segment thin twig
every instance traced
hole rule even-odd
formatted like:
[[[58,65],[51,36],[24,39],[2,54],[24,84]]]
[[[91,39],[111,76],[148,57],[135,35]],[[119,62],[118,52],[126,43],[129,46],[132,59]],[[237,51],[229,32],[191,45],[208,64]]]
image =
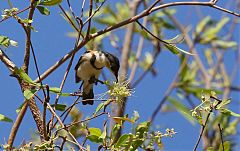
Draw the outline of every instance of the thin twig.
[[[94,17],[94,15],[98,12],[105,2],[106,1],[103,1],[92,14],[92,15],[87,18],[87,20],[83,23],[83,27],[86,23],[88,23],[90,19]]]
[[[68,20],[69,22],[76,31],[80,31],[78,29],[74,23],[75,22],[72,22],[71,18],[70,18],[61,5],[58,5],[61,10],[65,16]]]
[[[79,143],[71,132],[67,130],[64,124],[60,118],[55,112],[54,110],[48,102],[47,105],[47,106],[50,112],[55,116],[62,128],[62,129],[66,130],[66,131],[71,137],[75,142],[77,146],[78,146],[80,150],[84,150],[84,149]],[[35,94],[35,98],[36,97],[39,99],[37,100],[42,100],[39,98],[40,97]]]
[[[27,7],[19,11],[14,13],[12,16],[7,16],[9,17],[4,18],[1,20],[0,21],[1,24],[4,20],[5,21],[10,18],[21,13],[22,13],[31,8],[30,6]]]
[[[149,11],[147,11],[145,10],[138,14],[130,18],[116,24],[117,25],[110,26],[93,34],[90,34],[88,40],[84,40],[79,44],[77,48],[72,50],[67,54],[64,56],[57,62],[43,73],[40,78],[42,79],[36,79],[35,82],[37,82],[44,79],[50,74],[54,71],[65,62],[65,61],[69,59],[73,53],[75,53],[85,45],[88,41],[92,39],[108,32],[124,26],[131,23],[152,13],[155,11],[160,10],[160,9],[172,6],[182,5],[184,4],[174,3],[175,4],[169,3],[171,4],[166,4],[154,7]],[[183,2],[187,5],[197,5],[208,6],[212,5],[212,2],[194,2]]]
[[[134,78],[138,65],[140,57],[142,52],[144,40],[144,38],[142,35],[139,40],[138,46],[136,54],[136,57],[134,63],[133,63],[131,72],[129,78],[129,82],[131,83]],[[143,20],[143,26],[146,26],[147,24],[147,18],[146,16]]]
[[[19,113],[18,114],[18,115],[11,129],[11,131],[9,135],[8,141],[9,149],[12,149],[12,146],[17,133],[23,118],[24,117],[28,107],[27,101],[25,100],[23,105]]]
[[[202,126],[201,131],[198,138],[197,143],[196,143],[194,148],[193,151],[196,151],[202,136],[208,121],[211,113],[210,111],[207,115],[206,121],[205,122]]]
[[[86,39],[89,39],[89,37],[91,26],[91,19],[93,19],[89,17],[92,15],[93,3],[92,5],[93,1],[94,0],[89,0],[89,16],[88,27],[87,28]]]
[[[174,6],[179,6],[183,5],[185,6],[189,5],[191,6],[195,5],[202,6],[206,6],[214,8],[227,13],[234,15],[239,17],[240,15],[240,14],[233,12],[229,10],[223,8],[216,5],[214,4],[217,3],[212,1],[206,2],[191,2],[193,1],[188,2],[184,1],[186,2],[175,2],[163,4],[159,6],[157,6],[153,8],[152,8],[150,13],[151,13],[157,10],[162,9],[167,7],[168,8]]]
[[[72,123],[68,125],[66,125],[66,128],[68,128],[77,124],[85,122],[96,118],[100,116],[105,114],[109,115],[109,113],[107,112],[103,112],[101,113],[100,113],[91,117],[87,118],[87,119],[75,122]]]
[[[224,147],[223,134],[223,129],[221,127],[220,123],[218,123],[218,126],[221,140],[222,150],[223,151],[225,150]]]

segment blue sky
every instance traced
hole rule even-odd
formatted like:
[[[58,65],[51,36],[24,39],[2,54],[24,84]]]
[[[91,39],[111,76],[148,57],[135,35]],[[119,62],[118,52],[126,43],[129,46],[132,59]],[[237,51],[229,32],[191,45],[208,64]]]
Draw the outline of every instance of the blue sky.
[[[50,8],[51,14],[50,16],[45,16],[41,15],[36,10],[33,25],[38,32],[32,32],[32,42],[37,56],[40,73],[42,73],[73,48],[74,44],[74,40],[66,36],[72,29],[59,14],[60,10],[56,7]],[[164,50],[158,58],[155,67],[158,73],[158,77],[154,77],[149,73],[142,82],[134,89],[135,93],[128,99],[126,112],[131,115],[135,109],[140,113],[140,121],[144,121],[150,118],[151,114],[162,98],[169,85],[172,81],[178,69],[178,57],[170,52]],[[166,128],[174,128],[177,133],[173,138],[163,138],[164,146],[165,150],[170,151],[179,150],[177,151],[192,150],[199,134],[200,126],[191,124],[178,113],[174,112],[171,113],[159,114],[154,122],[154,126],[159,127],[159,131],[165,131]],[[4,114],[13,119],[15,119],[17,115],[15,111],[22,103],[24,99],[19,86],[17,80],[9,76],[9,72],[4,65],[0,62],[0,90],[1,98],[0,114]],[[3,35],[8,36],[19,43],[18,48],[12,47],[6,50],[6,54],[15,62],[17,66],[21,66],[24,48],[25,35],[19,24],[13,19],[10,19],[0,24],[0,34]],[[34,130],[36,130],[30,111],[28,110],[27,114],[24,118],[16,138],[15,145],[19,145],[22,141],[24,139],[28,140]],[[189,24],[196,25],[197,18],[190,12],[194,9],[191,7],[176,7],[178,10],[175,16],[185,25]],[[59,87],[61,80],[66,69],[67,63],[58,69],[43,82],[55,87]],[[64,91],[65,92],[73,92],[77,90],[79,86],[74,80],[74,71],[72,66]],[[0,122],[0,144],[6,143],[12,124]],[[79,109],[83,112],[85,116],[91,115],[98,103],[93,106],[86,106],[78,105]],[[203,15],[210,15],[215,18],[219,18],[219,11],[208,8],[206,8]],[[230,70],[234,64],[233,54],[229,54],[225,60]],[[111,45],[107,44],[109,40],[105,39],[105,48],[110,52],[119,56],[119,54]],[[102,126],[102,118],[91,121],[89,126],[94,126],[99,125],[100,129]],[[33,63],[30,64],[30,76],[34,80],[36,77],[36,73],[34,69]],[[14,0],[13,3],[17,7],[21,9],[26,7],[21,1]],[[104,86],[97,86],[95,89],[95,94],[105,92]],[[63,98],[59,101],[66,104],[71,104],[72,100],[73,99]],[[81,49],[77,54],[74,61],[74,65],[76,64],[79,57],[85,50]],[[0,9],[8,8],[7,1],[1,2]],[[173,37],[179,33],[176,31],[168,34],[166,37],[168,39]],[[239,101],[239,95],[235,92],[232,96],[233,100]],[[236,111],[239,109],[239,102],[232,108]],[[239,38],[237,31],[233,38]],[[236,84],[239,85],[239,81],[236,77]],[[25,12],[19,16],[27,16]],[[114,79],[114,77],[110,75],[109,79]],[[188,20],[188,16],[192,18],[192,20]],[[139,69],[137,73],[142,72]],[[129,127],[127,124],[125,128]],[[146,47],[148,47],[146,42]]]

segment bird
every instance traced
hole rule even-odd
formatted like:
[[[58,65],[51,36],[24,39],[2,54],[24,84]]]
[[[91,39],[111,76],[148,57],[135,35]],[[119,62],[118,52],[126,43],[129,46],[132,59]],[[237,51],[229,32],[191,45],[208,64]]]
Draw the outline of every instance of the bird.
[[[94,83],[96,84],[99,82],[103,82],[97,79],[101,73],[103,68],[106,67],[112,72],[116,79],[116,82],[118,82],[118,73],[120,66],[119,60],[117,57],[110,53],[105,51],[87,50],[80,58],[75,67],[75,82],[78,83],[82,81],[82,83],[79,89],[83,86],[82,95],[82,104],[85,105],[90,104],[88,105],[93,105],[93,100],[94,96],[93,87]]]

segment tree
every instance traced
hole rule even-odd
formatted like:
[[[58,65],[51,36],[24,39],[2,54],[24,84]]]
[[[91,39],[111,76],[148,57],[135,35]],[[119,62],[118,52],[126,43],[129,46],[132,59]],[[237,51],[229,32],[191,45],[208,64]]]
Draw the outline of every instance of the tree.
[[[153,123],[159,111],[168,112],[173,109],[179,112],[191,123],[199,123],[201,130],[199,136],[196,140],[196,145],[192,147],[196,150],[202,138],[203,150],[230,150],[234,148],[236,131],[240,115],[232,111],[232,107],[226,106],[232,102],[230,98],[234,91],[239,91],[236,75],[239,70],[239,61],[238,44],[234,39],[239,14],[232,11],[238,8],[239,1],[235,1],[233,6],[227,7],[228,2],[213,0],[206,2],[191,1],[187,2],[171,2],[165,3],[161,0],[153,1],[146,1],[134,0],[115,4],[111,1],[90,1],[75,2],[56,0],[37,1],[31,0],[24,9],[17,6],[17,2],[8,1],[8,8],[3,9],[1,24],[10,24],[6,21],[13,20],[17,21],[16,30],[22,27],[25,38],[25,48],[22,59],[23,63],[20,67],[12,60],[8,53],[9,46],[17,46],[17,42],[11,39],[11,36],[0,35],[0,58],[4,65],[18,82],[25,99],[20,107],[17,117],[12,127],[7,144],[2,147],[7,150],[14,149],[13,143],[19,127],[29,107],[37,129],[36,140],[32,139],[19,146],[26,149],[33,148],[38,150],[43,149],[61,149],[59,150],[74,148],[78,150],[90,150],[90,146],[97,144],[99,150],[134,150],[139,149],[148,150],[163,149],[162,137],[172,137],[176,132],[171,128],[167,128],[165,133],[156,130]],[[77,105],[81,101],[81,94],[65,91],[67,83],[73,83],[72,79],[68,78],[72,71],[72,65],[76,54],[84,49],[103,50],[107,47],[118,50],[121,68],[119,75],[119,83],[112,82],[103,72],[104,84],[107,88],[101,98],[93,101],[101,101],[92,112],[91,117],[83,118],[84,112],[78,109]],[[153,111],[151,118],[143,122],[138,121],[140,117],[136,110],[132,116],[126,113],[126,105],[135,88],[142,82],[148,73],[157,76],[157,69],[167,70],[166,66],[157,67],[159,57],[163,54],[163,49],[176,56],[175,61],[179,63],[175,77],[157,107]],[[39,12],[43,15],[54,15],[59,16],[59,14],[49,14],[57,8],[65,21],[71,26],[73,31],[67,35],[74,38],[72,48],[60,59],[52,56],[57,62],[42,73],[40,69],[38,56],[36,52],[36,48],[42,49],[35,40],[33,35],[38,34],[37,27],[41,27],[40,23],[34,21],[43,16],[35,15]],[[194,24],[186,26],[178,20],[186,14],[180,14],[177,8],[181,6],[187,9],[191,6],[196,6],[194,13],[200,19],[189,23]],[[63,77],[57,88],[53,81],[47,81],[59,67]],[[228,54],[234,55],[236,64],[231,70],[224,60]],[[219,14],[223,12],[225,16],[217,18],[205,15],[204,11],[213,11]],[[102,127],[91,127],[95,119],[99,119],[103,122]],[[124,123],[131,123],[132,129],[122,130]],[[1,121],[12,122],[7,116],[1,115]],[[31,75],[36,71],[37,77],[34,81]],[[53,41],[49,36],[46,32],[46,40]],[[71,100],[71,104],[60,100]],[[57,24],[50,29],[54,30],[58,25]],[[150,95],[143,99],[150,99]],[[173,36],[169,38],[168,34]]]

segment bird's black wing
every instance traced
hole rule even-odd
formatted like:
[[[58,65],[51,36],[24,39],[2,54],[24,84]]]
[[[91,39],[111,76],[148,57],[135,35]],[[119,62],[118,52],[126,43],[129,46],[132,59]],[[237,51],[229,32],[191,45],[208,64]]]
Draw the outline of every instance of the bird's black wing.
[[[84,60],[83,61],[83,56],[81,56],[79,60],[74,69],[75,69],[75,82],[78,83],[82,80],[77,76],[77,71],[79,67],[83,62]]]

